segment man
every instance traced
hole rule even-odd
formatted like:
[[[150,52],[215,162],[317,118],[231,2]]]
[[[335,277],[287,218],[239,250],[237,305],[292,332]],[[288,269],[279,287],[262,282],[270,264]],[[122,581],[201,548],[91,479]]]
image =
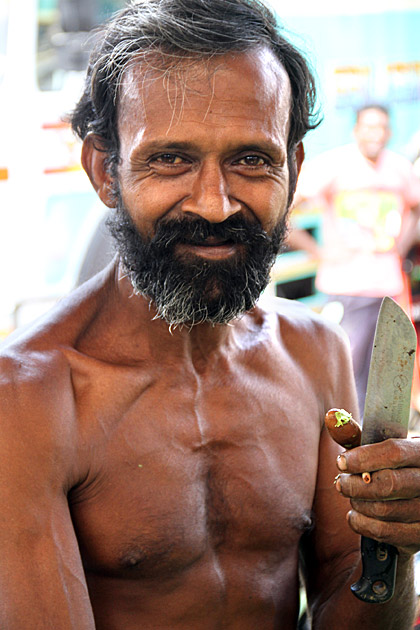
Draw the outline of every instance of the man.
[[[409,161],[386,148],[391,134],[389,114],[385,107],[368,103],[358,111],[354,131],[355,143],[334,149],[318,156],[303,169],[296,195],[296,205],[305,200],[317,198],[324,209],[323,215],[321,247],[308,233],[296,230],[289,236],[292,247],[305,249],[320,260],[316,280],[317,288],[342,305],[343,313],[341,324],[350,339],[360,411],[363,412],[369,365],[377,317],[383,296],[388,295],[398,299],[404,292],[402,261],[417,238],[416,227],[420,211],[420,183]]]
[[[9,629],[100,630],[295,629],[298,621],[300,572],[304,575],[313,629],[409,629],[413,620],[412,555],[420,548],[418,513],[420,447],[404,440],[355,449],[340,458],[341,480],[333,485],[340,450],[323,429],[324,412],[333,405],[355,410],[356,402],[347,347],[338,329],[329,327],[303,306],[283,299],[256,303],[278,250],[303,153],[301,138],[311,125],[312,81],[304,60],[280,35],[270,12],[254,0],[153,0],[133,4],[111,22],[92,58],[84,93],[72,120],[84,139],[83,164],[102,201],[118,208],[113,227],[120,255],[114,264],[74,292],[28,332],[23,333],[4,347],[1,369],[1,588],[0,627]],[[400,552],[395,598],[381,607],[360,603],[348,588],[360,575],[360,533],[396,544]],[[376,469],[368,489],[358,473]]]

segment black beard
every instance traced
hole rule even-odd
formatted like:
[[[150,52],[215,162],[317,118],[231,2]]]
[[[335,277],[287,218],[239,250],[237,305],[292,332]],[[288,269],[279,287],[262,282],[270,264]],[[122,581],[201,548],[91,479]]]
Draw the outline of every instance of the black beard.
[[[250,310],[270,280],[270,271],[285,239],[287,230],[286,215],[269,236],[258,224],[246,222],[241,215],[233,215],[221,223],[211,223],[200,217],[192,219],[185,216],[179,219],[163,220],[157,224],[155,235],[147,241],[140,234],[119,197],[116,212],[107,222],[124,267],[130,278],[134,291],[153,301],[158,317],[162,318],[172,327],[183,325],[192,326],[199,323],[225,324]],[[208,237],[239,245],[238,254],[223,260],[209,260],[192,254],[175,256],[175,246],[181,243],[202,245]]]

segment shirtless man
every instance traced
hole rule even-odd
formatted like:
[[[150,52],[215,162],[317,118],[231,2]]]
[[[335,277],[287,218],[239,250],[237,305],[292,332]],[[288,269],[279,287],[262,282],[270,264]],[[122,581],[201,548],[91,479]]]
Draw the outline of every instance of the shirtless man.
[[[253,0],[151,0],[134,4],[110,24],[92,59],[84,95],[73,116],[74,126],[84,138],[83,164],[102,201],[118,208],[112,228],[120,251],[117,261],[61,302],[50,314],[4,346],[1,362],[1,542],[0,627],[5,630],[249,630],[296,629],[299,604],[299,568],[304,575],[313,627],[318,630],[409,630],[413,616],[412,556],[419,548],[420,443],[400,440],[355,449],[338,460],[348,468],[335,486],[336,458],[342,451],[323,430],[324,411],[334,406],[357,410],[347,345],[339,332],[299,304],[278,299],[257,301],[279,246],[303,151],[301,141],[310,124],[312,81],[302,57],[276,32],[274,18]],[[392,601],[381,606],[362,603],[350,593],[350,584],[360,577],[360,533],[395,544],[400,550],[396,591]],[[389,468],[368,486],[362,482],[359,472]]]

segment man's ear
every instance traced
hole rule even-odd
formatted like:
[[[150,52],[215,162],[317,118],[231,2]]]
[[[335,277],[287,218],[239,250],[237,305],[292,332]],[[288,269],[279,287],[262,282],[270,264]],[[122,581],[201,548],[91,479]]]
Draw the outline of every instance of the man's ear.
[[[296,164],[297,176],[299,175],[303,161],[305,156],[304,147],[302,142],[299,142],[296,149],[295,154]]]
[[[115,207],[115,199],[113,193],[113,184],[112,179],[107,162],[108,154],[104,147],[103,141],[100,136],[93,134],[88,134],[85,138],[82,146],[81,159],[82,165],[88,176],[95,190],[103,203],[107,206],[111,208]]]

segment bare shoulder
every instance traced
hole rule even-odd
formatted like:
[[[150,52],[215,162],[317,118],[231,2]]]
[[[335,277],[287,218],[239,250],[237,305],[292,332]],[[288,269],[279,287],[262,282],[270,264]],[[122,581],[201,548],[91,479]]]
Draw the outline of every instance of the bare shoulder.
[[[76,345],[80,332],[86,326],[87,320],[92,318],[92,309],[83,295],[76,291],[30,325],[17,330],[0,345],[0,386],[4,396],[18,394],[15,398],[15,405],[23,404],[26,393],[33,401],[34,406],[39,399],[45,405],[54,404],[55,399],[63,395],[62,387],[66,382],[71,386],[69,367],[66,357],[66,350]]]
[[[0,441],[8,446],[8,455],[11,460],[24,459],[28,465],[37,466],[47,474],[46,468],[50,465],[49,475],[62,476],[62,481],[70,484],[73,478],[77,482],[79,475],[77,451],[80,445],[80,425],[73,383],[72,368],[68,358],[70,351],[74,350],[81,330],[87,327],[90,320],[94,317],[98,299],[94,292],[77,291],[25,330],[18,331],[3,343],[0,350]]]
[[[280,366],[287,366],[288,373],[301,381],[304,389],[313,389],[317,392],[323,413],[330,407],[345,407],[350,404],[349,410],[355,411],[354,380],[348,338],[342,329],[300,302],[279,298],[263,298],[258,305],[258,313],[265,326],[270,330],[274,351],[280,358]]]
[[[26,397],[30,398],[34,409],[39,401],[44,405],[53,405],[55,399],[62,397],[63,391],[54,386],[59,382],[68,381],[69,374],[67,361],[58,346],[45,344],[31,343],[30,339],[22,343],[13,343],[0,351],[0,389],[2,393],[2,401],[9,400],[17,407],[26,407]]]
[[[21,470],[23,466],[30,468],[34,475],[45,473],[45,478],[55,478],[57,483],[72,484],[70,471],[73,466],[76,446],[76,421],[69,368],[64,356],[58,349],[51,348],[47,349],[11,347],[0,354],[0,440],[6,447],[2,450],[5,457]]]
[[[299,301],[273,297],[263,297],[258,306],[259,311],[265,321],[271,321],[273,326],[276,327],[283,343],[293,342],[295,344],[301,340],[307,351],[324,353],[327,357],[334,352],[343,352],[347,354],[349,349],[347,337],[341,327],[331,322]]]

